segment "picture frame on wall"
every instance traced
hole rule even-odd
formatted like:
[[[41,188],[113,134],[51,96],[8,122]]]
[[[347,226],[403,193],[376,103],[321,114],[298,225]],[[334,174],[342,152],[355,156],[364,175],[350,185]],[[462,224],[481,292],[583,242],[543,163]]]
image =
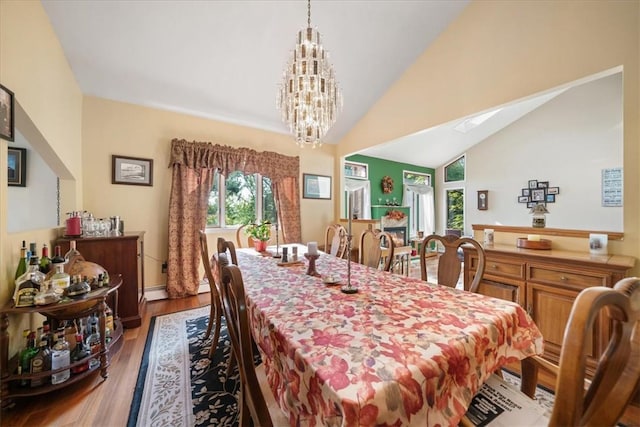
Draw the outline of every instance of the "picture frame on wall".
[[[11,186],[26,187],[26,166],[27,150],[24,148],[8,147],[8,185]]]
[[[331,200],[331,177],[322,175],[308,174],[304,173],[303,176],[303,198],[310,199],[320,199]]]
[[[527,196],[519,196],[518,199],[518,203],[528,203],[529,201],[529,197]]]
[[[535,202],[545,202],[546,196],[545,189],[543,188],[541,189],[532,189],[531,192],[531,200]]]
[[[488,190],[481,190],[477,192],[477,206],[478,210],[488,210]]]
[[[14,103],[15,105],[14,93],[0,83],[0,137],[11,142],[15,140],[15,112]]]
[[[528,184],[529,189],[534,189],[538,188],[538,181],[536,180],[530,180],[529,179]]]
[[[522,189],[522,196],[524,196],[529,197],[530,195],[530,189],[528,188],[524,188],[526,189]]]
[[[112,184],[138,185],[145,186],[153,186],[153,159],[131,157],[116,155],[112,155]]]

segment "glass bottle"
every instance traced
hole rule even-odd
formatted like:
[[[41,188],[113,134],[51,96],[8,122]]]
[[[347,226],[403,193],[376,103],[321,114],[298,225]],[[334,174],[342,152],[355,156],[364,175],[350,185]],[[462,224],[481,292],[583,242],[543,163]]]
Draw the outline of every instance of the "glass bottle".
[[[106,305],[105,312],[105,343],[109,343],[111,340],[112,333],[114,328],[113,313],[112,309],[107,305],[105,304]]]
[[[17,279],[25,273],[27,269],[28,260],[27,255],[26,241],[24,239],[22,242],[22,246],[20,250],[20,258],[15,274],[14,279]]]
[[[56,246],[54,250],[55,252],[54,258],[52,260],[52,264],[55,271],[54,275],[51,278],[51,286],[56,293],[60,295],[64,294],[65,289],[69,288],[70,282],[70,277],[68,273],[64,271],[65,260],[60,254],[60,246]]]
[[[25,329],[23,332],[23,337],[27,336],[26,337],[25,342],[25,346],[20,354],[20,371],[21,375],[28,375],[31,371],[31,360],[38,350],[35,346],[35,332]],[[26,378],[22,378],[20,384],[22,386],[27,386],[30,384],[30,380]]]
[[[58,335],[56,343],[52,349],[51,354],[51,369],[54,370],[69,366],[70,362],[70,353],[69,344],[65,338],[64,330],[62,329],[58,331]],[[68,369],[52,374],[51,379],[51,384],[59,384],[64,382],[70,378],[70,370]]]
[[[50,273],[48,272],[52,269],[51,260],[49,257],[49,249],[46,243],[44,243],[42,249],[42,254],[40,258],[39,267],[41,272],[45,274]]]
[[[34,305],[45,305],[52,304],[59,301],[61,299],[61,295],[57,293],[51,284],[51,280],[46,280],[42,283],[40,291],[34,296]]]
[[[81,360],[87,357],[91,354],[89,348],[85,343],[83,339],[83,335],[81,333],[77,333],[75,337],[77,343],[75,348],[71,355],[71,363]],[[89,362],[78,365],[71,368],[71,373],[80,373],[85,371],[89,369]]]
[[[37,258],[36,263],[39,264],[39,259],[37,255],[37,246],[35,242],[31,242],[30,245],[29,249],[30,257],[29,259],[31,259],[31,257],[35,257]]]
[[[100,353],[101,349],[101,340],[96,323],[90,322],[91,333],[88,336],[86,340],[86,344],[89,349],[91,354],[96,356]],[[94,369],[101,364],[98,356],[89,362],[89,369]]]
[[[47,346],[49,349],[53,346],[54,342],[53,337],[51,330],[50,322],[48,320],[44,320],[43,323],[42,330],[42,334],[39,338],[40,341],[44,340],[47,342]]]
[[[45,275],[39,271],[39,265],[33,261],[36,257],[32,257],[32,261],[27,272],[16,280],[16,288],[14,296],[15,307],[29,307],[34,305],[35,301],[34,299],[37,293],[41,290]]]
[[[37,351],[31,359],[31,373],[34,374],[42,372],[50,369],[51,357],[51,353],[46,338],[41,338],[38,347]],[[45,384],[49,382],[49,376],[41,376],[43,377],[31,378],[31,387],[37,387]]]
[[[77,256],[81,256],[80,252],[76,249],[76,241],[72,239],[69,243],[70,247],[68,251],[65,253],[64,258],[67,265],[69,265],[70,261]]]

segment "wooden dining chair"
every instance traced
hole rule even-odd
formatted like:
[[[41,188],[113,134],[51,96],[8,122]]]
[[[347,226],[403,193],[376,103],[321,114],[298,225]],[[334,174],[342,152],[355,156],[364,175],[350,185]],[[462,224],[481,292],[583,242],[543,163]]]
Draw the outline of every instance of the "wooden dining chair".
[[[325,233],[325,240],[324,251],[329,254],[340,258],[344,258],[347,250],[347,231],[341,224],[332,224],[327,227]]]
[[[244,284],[241,272],[237,265],[230,264],[223,267],[221,273],[224,300],[223,304],[232,348],[239,368],[241,380],[240,403],[240,426],[243,427],[251,425],[265,427],[290,425],[289,421],[277,404],[263,372],[264,366],[256,369],[254,362],[254,357],[249,314],[247,308]]]
[[[251,237],[247,235],[244,231],[248,224],[244,224],[239,227],[236,231],[236,243],[238,248],[250,248],[254,247],[254,245]],[[267,242],[269,246],[276,243],[276,235],[278,232],[277,226],[275,224],[271,224],[270,230],[271,230],[270,238]],[[284,243],[281,240],[280,243]]]
[[[590,287],[580,292],[573,305],[565,331],[558,366],[539,356],[532,356],[522,361],[523,370],[521,392],[511,387],[500,387],[499,390],[512,390],[506,397],[521,400],[524,396],[517,397],[518,392],[534,399],[537,382],[538,370],[543,369],[556,377],[555,398],[548,425],[553,426],[616,426],[640,386],[640,278],[624,278],[612,287]],[[593,378],[589,381],[586,377],[587,355],[590,351],[594,323],[601,322],[602,315],[609,321],[611,333],[607,347],[599,357]],[[474,425],[469,412],[463,421],[463,425]],[[521,425],[525,425],[526,417],[520,417]],[[485,399],[494,393],[482,394]]]
[[[199,229],[199,236],[200,252],[205,272],[210,288],[210,311],[207,329],[205,339],[209,337],[213,328],[214,334],[209,354],[210,359],[217,348],[220,335],[221,324],[223,312],[222,305],[221,290],[219,276],[217,269],[217,262],[215,266],[211,265],[213,260],[209,257],[207,239],[205,231]]]
[[[478,264],[475,276],[470,286],[469,291],[476,293],[485,269],[485,252],[481,245],[474,239],[465,237],[461,237],[451,234],[442,236],[433,234],[424,238],[420,246],[419,255],[422,280],[428,281],[427,270],[427,250],[432,242],[441,243],[444,248],[444,252],[440,255],[438,260],[437,283],[449,287],[455,288],[459,280],[463,262],[459,250],[462,245],[469,244],[473,246],[477,252],[478,256]]]
[[[217,242],[217,254],[226,254],[228,260],[230,260],[232,264],[238,265],[236,250],[234,243],[221,237],[218,237]]]
[[[358,262],[369,267],[380,268],[381,261],[383,260],[382,271],[390,271],[394,255],[395,245],[391,235],[387,232],[379,230],[366,229],[361,233],[359,241],[359,251]]]

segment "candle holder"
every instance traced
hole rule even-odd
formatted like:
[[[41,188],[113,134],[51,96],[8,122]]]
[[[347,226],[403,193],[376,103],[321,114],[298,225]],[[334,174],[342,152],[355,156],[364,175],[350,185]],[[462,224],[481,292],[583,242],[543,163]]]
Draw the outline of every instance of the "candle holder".
[[[358,292],[358,288],[351,285],[351,242],[352,238],[351,227],[351,217],[349,217],[347,240],[347,282],[346,286],[341,286],[341,291],[346,294],[353,294]]]
[[[273,258],[281,258],[281,256],[279,252],[279,245],[278,228],[278,224],[276,221],[275,225],[276,239],[276,252],[273,256]]]
[[[313,254],[305,253],[304,255],[309,261],[307,271],[306,273],[307,275],[319,277],[320,275],[316,270],[316,261],[319,257],[319,254]]]

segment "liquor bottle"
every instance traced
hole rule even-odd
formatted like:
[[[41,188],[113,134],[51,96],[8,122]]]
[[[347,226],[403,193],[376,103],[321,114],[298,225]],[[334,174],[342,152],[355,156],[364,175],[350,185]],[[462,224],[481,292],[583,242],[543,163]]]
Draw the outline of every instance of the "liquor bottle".
[[[35,294],[34,299],[34,305],[48,305],[60,301],[61,295],[57,293],[51,284],[51,281],[44,281],[41,286],[40,291]]]
[[[75,338],[77,343],[74,350],[71,354],[71,363],[81,360],[87,357],[91,354],[89,348],[85,343],[83,339],[83,335],[81,333],[77,333]],[[80,373],[85,371],[89,369],[89,360],[88,362],[78,365],[71,368],[71,373]]]
[[[101,350],[101,341],[97,326],[93,322],[90,327],[91,331],[86,340],[86,344],[90,351],[91,355],[97,355]],[[89,369],[94,369],[100,365],[100,360],[96,357],[90,361],[89,365]]]
[[[54,256],[52,260],[52,264],[55,271],[54,275],[51,278],[51,285],[54,291],[60,295],[64,294],[65,289],[69,288],[70,282],[70,277],[68,273],[64,271],[65,263],[65,259],[60,255],[61,251],[60,246],[55,246],[54,251]]]
[[[67,320],[64,325],[63,330],[64,330],[65,340],[69,346],[69,350],[72,351],[75,349],[77,343],[75,338],[77,333],[80,332],[77,327],[73,320]]]
[[[70,249],[65,253],[64,258],[68,269],[71,260],[77,256],[81,256],[80,252],[76,249],[76,241],[74,240],[70,240],[69,245],[70,243]]]
[[[105,312],[105,343],[109,343],[111,340],[112,335],[114,327],[113,315],[113,311],[112,310],[109,306],[105,304],[106,305]]]
[[[30,258],[35,256],[37,259],[37,246],[35,242],[31,242],[30,244],[29,251],[30,255],[29,256],[29,260]],[[38,257],[37,262],[39,265],[39,259]]]
[[[45,340],[47,343],[47,348],[51,348],[54,344],[53,335],[51,331],[51,328],[50,323],[47,319],[43,321],[42,331],[42,335],[40,335],[39,339],[40,341]]]
[[[39,262],[40,271],[45,274],[50,273],[48,272],[52,269],[51,260],[49,257],[49,249],[46,243],[44,243],[42,249],[42,254],[40,258],[40,264]]]
[[[20,354],[20,367],[22,375],[28,375],[31,371],[31,360],[37,351],[35,344],[35,332],[25,329],[23,332],[23,337],[26,335],[25,347]],[[26,378],[22,378],[20,384],[22,386],[28,386],[31,382]]]
[[[20,258],[15,274],[14,279],[16,279],[25,273],[27,269],[28,258],[26,253],[27,251],[26,245],[26,241],[22,240],[22,246],[20,250]]]
[[[56,343],[52,349],[51,354],[51,370],[55,370],[66,367],[70,364],[70,353],[69,344],[66,340],[64,330],[60,329],[58,332]],[[70,378],[70,370],[68,369],[52,374],[51,379],[51,384],[59,384],[64,382]]]
[[[32,358],[31,361],[31,374],[39,373],[50,369],[51,359],[51,353],[46,338],[41,338],[38,346],[38,350]],[[37,387],[48,383],[51,378],[47,376],[40,377],[31,379],[31,387]]]
[[[37,256],[32,256],[26,273],[20,276],[15,282],[16,287],[14,297],[15,307],[26,307],[34,305],[34,297],[40,290],[46,275],[39,271],[39,266],[37,260]]]
[[[23,355],[28,349],[28,338],[30,331],[29,329],[25,329],[22,334],[23,338],[23,345],[17,355],[18,359],[17,374],[21,376],[23,372],[22,365],[21,360],[22,362]]]

